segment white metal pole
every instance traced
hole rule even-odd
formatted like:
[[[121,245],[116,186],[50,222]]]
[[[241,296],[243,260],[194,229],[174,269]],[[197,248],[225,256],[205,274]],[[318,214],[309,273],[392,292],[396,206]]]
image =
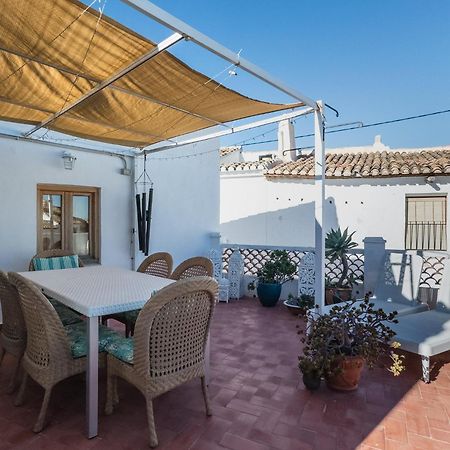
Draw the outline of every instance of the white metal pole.
[[[125,3],[156,21],[169,28],[184,35],[194,42],[224,59],[240,67],[247,72],[260,79],[279,90],[289,95],[308,106],[317,109],[316,102],[297,90],[290,87],[281,81],[273,77],[262,69],[241,57],[237,54],[195,29],[186,23],[173,16],[164,10],[147,0],[121,0]]]
[[[289,119],[312,113],[314,110],[311,108],[304,108],[292,112],[257,121],[223,130],[193,138],[180,141],[174,144],[166,145],[159,147],[149,147],[143,150],[148,154],[157,152],[199,142],[232,134],[248,130]]]
[[[319,110],[314,111],[314,123],[315,145],[314,157],[315,181],[315,299],[320,308],[321,313],[325,305],[325,245],[324,222],[325,186],[325,148],[323,120],[323,101],[318,101]]]

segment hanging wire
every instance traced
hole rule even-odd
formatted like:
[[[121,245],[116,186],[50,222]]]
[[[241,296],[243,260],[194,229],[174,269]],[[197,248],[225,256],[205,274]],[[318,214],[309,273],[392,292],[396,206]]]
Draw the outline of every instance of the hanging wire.
[[[99,14],[97,19],[96,24],[87,46],[85,53],[81,62],[80,69],[83,68],[85,62],[90,50],[95,36],[98,30],[98,27],[102,17],[106,4],[107,0],[104,0],[103,6],[100,5],[102,0],[98,0],[100,4],[99,9]],[[72,82],[68,93],[65,99],[64,103],[58,112],[60,112],[64,109],[67,104],[75,86],[79,79],[81,74],[81,69],[75,77]],[[50,130],[48,127],[45,132],[39,139],[44,140],[46,139],[48,134]]]
[[[146,120],[154,118],[167,107],[161,104],[157,110],[149,114],[134,121],[127,123],[120,127],[116,127],[112,129],[99,134],[97,136],[105,136],[116,131],[119,131]],[[236,66],[235,64],[231,64],[207,80],[202,84],[197,86],[192,90],[188,92],[180,97],[174,100],[174,102],[179,102],[192,95],[199,89],[214,81],[225,72],[232,67]],[[157,135],[153,137],[161,138],[163,140],[171,140],[161,135]],[[172,126],[176,123],[180,123],[180,119],[176,119],[173,123]]]
[[[368,128],[378,126],[406,121],[438,115],[448,113],[450,113],[450,109],[446,109],[429,113],[427,113],[395,119],[365,124],[361,122],[353,122],[359,125],[336,130],[325,131],[325,134],[329,134],[342,132],[349,131],[357,129]],[[240,146],[247,146],[254,145],[277,142],[277,138],[272,140],[268,140],[243,144]],[[311,133],[303,135],[296,135],[295,138],[300,138],[313,137],[315,133]],[[327,126],[326,129],[336,127],[334,126]]]
[[[150,188],[154,187],[153,186],[153,182],[148,174],[147,169],[147,154],[144,154],[144,164],[143,171],[139,177],[137,178],[135,182],[136,186],[140,185],[141,183],[143,186],[143,190],[145,193],[147,184],[150,184]]]
[[[52,39],[48,43],[44,43],[48,46],[49,46],[57,39],[69,28],[79,19],[98,1],[100,2],[102,0],[93,0],[75,19],[71,22],[60,32]],[[2,84],[18,72],[24,67],[33,61],[29,59],[15,70],[7,76],[4,79],[0,80],[0,84]],[[35,57],[39,55],[39,52],[35,54],[31,54],[30,57]]]

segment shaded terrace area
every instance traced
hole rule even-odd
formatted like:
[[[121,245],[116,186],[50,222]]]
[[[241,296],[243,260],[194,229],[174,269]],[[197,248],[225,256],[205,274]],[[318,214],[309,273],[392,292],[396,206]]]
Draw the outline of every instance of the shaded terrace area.
[[[154,404],[156,424],[161,449],[180,450],[217,450],[318,449],[322,450],[343,449],[450,449],[450,366],[448,353],[438,357],[432,383],[427,385],[421,381],[420,359],[416,356],[407,354],[407,372],[396,379],[382,369],[364,373],[359,389],[353,393],[339,393],[331,391],[323,385],[315,394],[305,390],[296,365],[300,346],[296,327],[300,322],[280,305],[275,308],[262,308],[256,299],[245,298],[231,303],[217,305],[212,328],[212,374],[210,386],[213,414],[211,418],[205,417],[199,381],[180,387],[158,398]],[[12,359],[7,355],[0,371],[0,448],[35,449],[64,448],[93,449],[146,449],[148,445],[144,399],[138,391],[123,382],[119,386],[120,404],[113,416],[105,416],[101,410],[99,436],[87,441],[84,432],[85,413],[84,404],[85,383],[83,375],[58,384],[50,405],[50,424],[40,435],[30,432],[40,405],[42,393],[38,386],[31,382],[25,406],[13,407],[13,397],[4,393],[12,371]],[[100,383],[100,409],[104,406],[105,380],[103,372]]]

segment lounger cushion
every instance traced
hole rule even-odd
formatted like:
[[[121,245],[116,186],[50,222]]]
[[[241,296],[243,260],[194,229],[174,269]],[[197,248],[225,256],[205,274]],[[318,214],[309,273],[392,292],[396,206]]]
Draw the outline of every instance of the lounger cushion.
[[[370,302],[374,304],[374,309],[381,309],[388,314],[392,312],[397,311],[397,317],[398,317],[421,312],[429,310],[428,305],[420,303],[410,304],[401,303],[376,299],[370,299]]]
[[[127,338],[120,336],[120,337],[109,342],[106,348],[107,352],[115,357],[128,364],[133,364],[134,350],[134,342],[133,338]]]
[[[87,326],[87,322],[83,321],[75,324],[67,325],[65,329],[70,342],[71,351],[73,358],[86,357],[88,349]],[[120,335],[113,330],[105,326],[99,325],[99,343],[98,348],[99,352],[103,352],[108,344],[115,339],[120,338]]]
[[[79,264],[78,255],[71,255],[67,256],[56,257],[40,258],[33,258],[33,266],[36,271],[41,270],[52,270],[59,269],[78,268]]]
[[[398,324],[389,325],[397,334],[393,339],[401,344],[401,349],[425,356],[433,356],[446,351],[450,350],[450,314],[433,310],[410,315],[400,318]]]

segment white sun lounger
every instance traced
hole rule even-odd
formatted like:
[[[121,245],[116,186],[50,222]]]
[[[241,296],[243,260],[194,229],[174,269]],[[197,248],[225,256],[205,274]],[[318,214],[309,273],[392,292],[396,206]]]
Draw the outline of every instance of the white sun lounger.
[[[420,355],[422,359],[423,378],[426,383],[429,383],[430,357],[434,356],[446,351],[450,351],[450,260],[446,259],[444,265],[443,277],[439,288],[436,309],[429,311],[419,313],[405,316],[399,318],[399,323],[390,325],[393,330],[398,334],[393,339],[401,344],[401,349]]]
[[[374,294],[370,299],[371,303],[374,303],[374,309],[382,308],[387,314],[397,310],[398,317],[421,312],[429,309],[427,304],[422,303],[418,300],[419,294],[419,287],[423,264],[423,258],[416,254],[396,253],[387,251],[383,265],[377,283]]]
[[[423,263],[423,258],[416,254],[396,253],[387,251],[383,264],[380,268],[379,275],[374,293],[370,300],[374,305],[374,309],[382,309],[387,313],[397,311],[398,317],[425,311],[429,309],[427,304],[423,304],[418,300],[419,292],[419,287]],[[328,305],[323,308],[323,313],[328,313],[334,305]]]

